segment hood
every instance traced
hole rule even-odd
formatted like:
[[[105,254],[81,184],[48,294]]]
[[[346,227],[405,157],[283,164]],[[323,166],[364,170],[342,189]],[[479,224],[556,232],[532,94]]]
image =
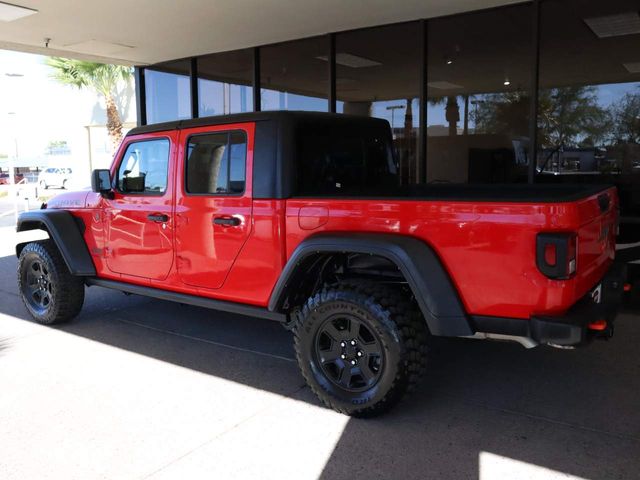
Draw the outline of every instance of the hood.
[[[96,208],[101,198],[99,194],[87,189],[77,191],[65,192],[57,195],[46,202],[47,208],[58,209],[69,209],[92,208]]]

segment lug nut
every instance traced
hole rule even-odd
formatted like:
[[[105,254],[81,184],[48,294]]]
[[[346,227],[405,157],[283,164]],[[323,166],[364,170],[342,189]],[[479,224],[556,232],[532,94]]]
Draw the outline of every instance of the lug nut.
[[[363,355],[362,351],[358,351],[357,354],[358,357],[362,357]]]
[[[341,359],[344,359],[342,360],[346,359],[346,355],[345,354],[341,354]]]
[[[355,365],[357,363],[356,360],[351,360],[351,365]]]
[[[356,341],[355,340],[351,340],[350,344],[353,346],[357,345],[356,344]]]
[[[340,346],[344,348],[345,346],[346,348],[346,344],[344,341],[340,343]]]

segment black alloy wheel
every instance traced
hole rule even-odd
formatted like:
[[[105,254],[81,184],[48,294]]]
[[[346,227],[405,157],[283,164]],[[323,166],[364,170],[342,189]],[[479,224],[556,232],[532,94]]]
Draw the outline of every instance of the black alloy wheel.
[[[22,296],[34,312],[39,315],[44,315],[51,304],[53,295],[52,288],[51,277],[46,265],[39,257],[31,256],[25,262],[25,280],[22,285]]]
[[[378,380],[384,364],[384,354],[382,345],[376,333],[363,322],[353,315],[342,315],[338,314],[327,319],[316,334],[315,353],[318,363],[328,379],[347,391],[356,392],[368,389],[374,386]]]
[[[48,325],[65,322],[75,317],[81,310],[84,300],[84,280],[71,274],[58,249],[51,239],[26,244],[21,251],[18,263],[18,286],[21,297],[25,306],[33,318],[39,323]]]
[[[360,417],[372,417],[386,412],[401,400],[407,392],[412,390],[425,370],[428,334],[425,321],[407,289],[368,281],[349,281],[326,287],[309,298],[297,312],[293,327],[296,356],[300,370],[311,389],[326,406],[345,414]]]

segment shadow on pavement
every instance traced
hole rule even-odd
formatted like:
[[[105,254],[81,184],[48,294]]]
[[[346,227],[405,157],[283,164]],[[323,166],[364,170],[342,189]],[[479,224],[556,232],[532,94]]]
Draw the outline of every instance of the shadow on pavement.
[[[542,468],[586,478],[635,478],[640,467],[640,363],[638,351],[640,324],[637,316],[626,314],[619,318],[616,335],[610,342],[598,342],[586,348],[568,351],[544,347],[528,350],[514,344],[455,339],[436,339],[433,343],[429,373],[417,392],[384,417],[370,420],[350,420],[325,467],[323,478],[486,478],[486,470],[503,464],[525,468]],[[221,378],[318,404],[308,389],[298,391],[303,381],[293,360],[290,334],[272,322],[143,298],[92,287],[88,289],[85,307],[76,321],[57,328],[62,331]],[[0,258],[0,312],[30,321],[18,298],[14,281],[15,258]]]

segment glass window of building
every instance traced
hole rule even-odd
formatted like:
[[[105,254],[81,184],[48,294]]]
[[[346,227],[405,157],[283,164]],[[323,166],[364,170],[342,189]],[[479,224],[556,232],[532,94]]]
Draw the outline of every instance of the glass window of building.
[[[427,182],[432,183],[509,183],[527,181],[528,161],[532,53],[532,5],[528,4],[431,20],[428,25],[427,112]]]
[[[238,113],[253,111],[253,53],[251,49],[201,56],[197,60],[199,117],[207,116]]]
[[[610,0],[606,2],[596,2],[585,0],[547,1],[542,4],[538,117],[537,181],[546,183],[585,182],[612,183],[618,185],[623,216],[640,214],[640,197],[632,192],[632,187],[640,182],[640,17],[637,0]]]
[[[156,65],[144,70],[146,95],[147,123],[151,124],[174,120],[191,118],[190,75],[190,65],[189,60],[180,60]]]
[[[327,98],[328,86],[328,41],[326,37],[317,37],[268,46],[260,48],[261,100],[261,110],[289,110],[328,111],[328,102]]]
[[[341,33],[336,35],[336,80],[337,108],[338,113],[363,115],[386,119],[392,127],[396,157],[400,167],[400,172],[403,183],[416,183],[417,173],[420,73],[421,58],[420,51],[420,23],[414,22]]]

